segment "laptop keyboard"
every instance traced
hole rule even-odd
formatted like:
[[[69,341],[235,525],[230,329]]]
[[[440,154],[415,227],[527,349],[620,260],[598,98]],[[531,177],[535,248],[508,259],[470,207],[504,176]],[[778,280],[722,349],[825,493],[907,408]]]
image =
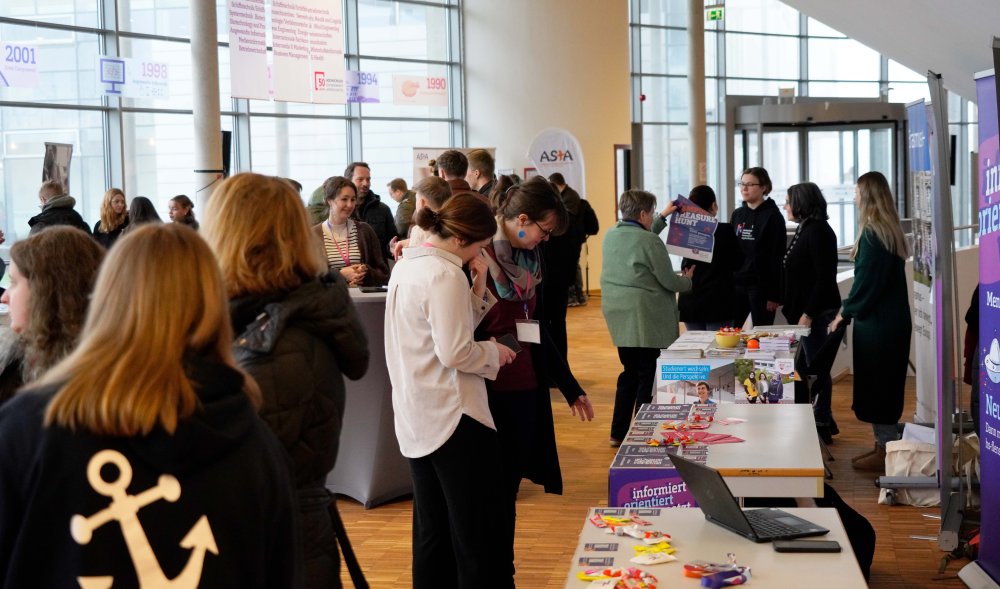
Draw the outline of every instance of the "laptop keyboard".
[[[785,524],[774,519],[768,518],[765,510],[746,510],[744,512],[752,528],[759,538],[766,538],[781,537],[800,533],[802,530],[796,527]]]

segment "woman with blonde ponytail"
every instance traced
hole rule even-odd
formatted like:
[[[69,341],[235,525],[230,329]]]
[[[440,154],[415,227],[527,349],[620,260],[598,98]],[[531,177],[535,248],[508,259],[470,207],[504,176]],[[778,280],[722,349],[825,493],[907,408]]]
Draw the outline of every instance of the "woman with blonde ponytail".
[[[852,255],[855,262],[854,283],[840,313],[831,325],[831,332],[844,320],[853,321],[853,409],[859,420],[872,424],[875,438],[874,449],[851,460],[854,467],[861,470],[884,471],[885,444],[899,438],[897,425],[902,413],[912,326],[904,266],[908,250],[895,207],[895,201],[885,177],[880,172],[869,172],[858,178],[855,202],[858,208],[859,234]]]
[[[225,289],[211,249],[193,230],[174,224],[141,226],[121,238],[121,246],[112,248],[99,273],[81,339],[73,352],[0,410],[0,566],[2,587],[71,587],[93,578],[113,579],[116,586],[161,586],[163,577],[197,587],[297,587],[301,581],[291,483],[283,450],[256,413],[259,394],[253,381],[235,367]]]

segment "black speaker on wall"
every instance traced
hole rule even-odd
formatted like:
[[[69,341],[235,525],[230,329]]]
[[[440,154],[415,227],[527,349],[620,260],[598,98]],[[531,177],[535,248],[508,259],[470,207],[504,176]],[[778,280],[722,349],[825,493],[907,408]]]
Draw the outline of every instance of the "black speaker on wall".
[[[232,147],[232,131],[221,131],[222,155],[222,168],[224,177],[228,178],[230,174],[231,151]]]

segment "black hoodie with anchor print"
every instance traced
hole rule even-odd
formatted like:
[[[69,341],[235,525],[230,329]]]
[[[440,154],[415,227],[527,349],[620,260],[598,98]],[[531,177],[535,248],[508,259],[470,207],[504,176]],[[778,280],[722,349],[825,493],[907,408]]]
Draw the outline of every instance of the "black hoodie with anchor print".
[[[4,588],[45,587],[124,588],[144,586],[273,588],[300,586],[302,573],[292,485],[285,453],[242,391],[243,375],[227,366],[196,361],[189,363],[188,373],[195,385],[201,405],[194,415],[180,422],[173,436],[158,428],[146,436],[132,438],[100,436],[43,424],[44,411],[59,387],[22,392],[0,409],[0,585]]]

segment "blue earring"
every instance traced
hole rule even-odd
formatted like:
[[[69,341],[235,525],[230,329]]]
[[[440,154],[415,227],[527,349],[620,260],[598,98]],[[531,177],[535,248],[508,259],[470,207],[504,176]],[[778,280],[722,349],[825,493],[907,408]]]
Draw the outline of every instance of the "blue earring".
[[[524,230],[520,230],[518,233],[518,235],[520,238],[524,238],[526,234]]]

